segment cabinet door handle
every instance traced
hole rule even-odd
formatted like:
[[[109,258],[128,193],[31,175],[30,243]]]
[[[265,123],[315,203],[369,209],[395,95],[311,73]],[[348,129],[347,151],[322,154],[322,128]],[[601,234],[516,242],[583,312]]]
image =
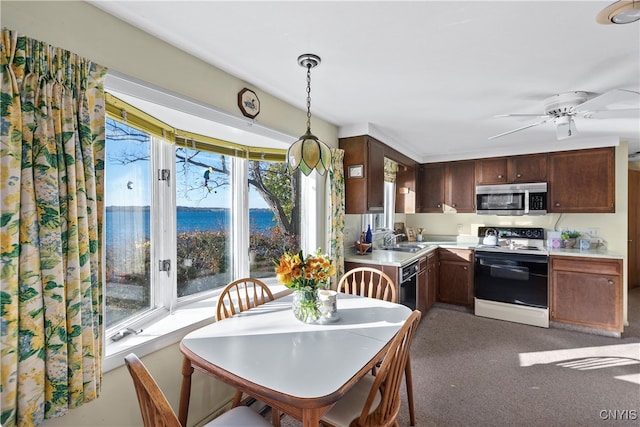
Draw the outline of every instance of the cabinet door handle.
[[[464,266],[463,269],[466,270],[469,268],[466,266]]]
[[[555,202],[555,206],[558,207],[560,206],[560,203],[559,202]]]
[[[441,204],[437,204],[436,206],[437,208],[441,208],[443,206]]]
[[[452,207],[455,208],[456,206],[455,202],[454,204],[453,202]]]
[[[614,283],[614,281],[613,280],[609,280],[608,283],[609,285],[613,285]]]
[[[503,177],[503,175],[499,174],[497,177],[497,178],[502,179]]]
[[[517,174],[516,175],[517,178],[521,178],[522,176],[523,175],[519,173]]]

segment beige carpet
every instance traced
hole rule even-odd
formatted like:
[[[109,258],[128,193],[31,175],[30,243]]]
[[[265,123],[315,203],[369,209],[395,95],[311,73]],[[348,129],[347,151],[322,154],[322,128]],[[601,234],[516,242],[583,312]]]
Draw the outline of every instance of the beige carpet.
[[[631,309],[628,317],[634,323],[624,331],[623,338],[613,338],[554,328],[548,329],[477,317],[472,314],[440,307],[433,307],[422,320],[412,347],[412,359],[417,426],[571,426],[640,425],[640,288],[630,293]],[[398,421],[401,426],[408,426],[408,410],[403,385],[401,410]],[[282,420],[283,427],[298,427],[301,423],[286,416]],[[336,364],[342,355],[336,351]]]

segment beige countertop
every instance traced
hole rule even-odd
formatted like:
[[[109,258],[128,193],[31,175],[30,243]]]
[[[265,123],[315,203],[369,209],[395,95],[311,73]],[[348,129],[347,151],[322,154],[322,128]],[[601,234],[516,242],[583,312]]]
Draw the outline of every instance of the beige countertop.
[[[581,250],[579,249],[568,249],[561,248],[557,249],[552,249],[547,252],[551,256],[566,256],[587,257],[608,258],[623,259],[624,257],[617,253],[611,252],[605,249],[600,248],[596,249]]]
[[[407,252],[379,249],[375,249],[370,253],[363,255],[358,254],[354,247],[346,248],[345,253],[345,261],[365,264],[378,265],[385,265],[401,267],[406,265],[425,256],[439,248],[448,248],[475,249],[467,244],[457,244],[454,242],[415,242],[425,245],[425,248],[415,252]]]
[[[475,249],[473,245],[451,242],[420,242],[427,247],[416,252],[406,252],[378,249],[374,249],[372,252],[365,255],[359,255],[353,247],[347,248],[345,252],[345,261],[365,264],[378,265],[384,265],[402,267],[429,254],[438,248]],[[622,255],[608,251],[602,248],[586,250],[561,248],[542,252],[551,256],[567,256],[586,257],[607,258],[624,259]]]

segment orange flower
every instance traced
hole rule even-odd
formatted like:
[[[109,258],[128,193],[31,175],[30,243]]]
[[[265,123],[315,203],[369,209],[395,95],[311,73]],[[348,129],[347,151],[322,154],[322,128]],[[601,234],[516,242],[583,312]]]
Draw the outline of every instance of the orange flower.
[[[302,251],[295,254],[284,253],[276,264],[276,272],[279,282],[292,289],[298,290],[303,289],[315,290],[325,284],[329,277],[335,274],[335,269],[327,255],[322,255],[319,250],[314,254],[308,255],[305,260]]]

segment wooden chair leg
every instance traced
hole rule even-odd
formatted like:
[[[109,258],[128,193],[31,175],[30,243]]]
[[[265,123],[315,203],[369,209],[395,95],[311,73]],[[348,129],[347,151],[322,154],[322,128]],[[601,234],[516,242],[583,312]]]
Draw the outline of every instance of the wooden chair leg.
[[[280,427],[280,419],[281,421],[280,415],[281,415],[279,411],[277,409],[273,408],[271,409],[272,419],[272,425],[275,427]]]
[[[231,406],[231,408],[234,408],[240,405],[242,398],[242,392],[238,390],[236,390]]]
[[[413,393],[412,374],[410,359],[410,356],[409,356],[406,363],[405,372],[405,378],[407,394],[407,398],[409,407],[410,423],[411,426],[415,426],[416,420],[415,422],[414,399]]]

